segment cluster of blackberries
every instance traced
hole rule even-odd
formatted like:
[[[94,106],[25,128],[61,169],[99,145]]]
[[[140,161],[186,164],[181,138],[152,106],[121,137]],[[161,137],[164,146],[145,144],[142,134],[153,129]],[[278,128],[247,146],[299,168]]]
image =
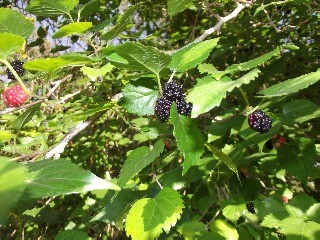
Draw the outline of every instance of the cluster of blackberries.
[[[25,71],[23,67],[23,62],[20,61],[20,60],[16,60],[10,63],[13,68],[17,73],[20,77],[23,76],[23,75]],[[8,78],[12,80],[15,80],[16,79],[13,74],[9,69],[6,70],[7,76]]]
[[[248,123],[251,129],[261,133],[267,133],[270,129],[272,126],[272,121],[270,117],[266,115],[265,114],[262,110],[257,110],[248,115]]]
[[[191,102],[186,103],[185,96],[182,91],[182,87],[176,83],[172,81],[171,82],[167,82],[163,87],[163,97],[157,99],[155,107],[155,113],[158,118],[162,121],[167,121],[170,115],[170,110],[172,103],[172,102],[176,102],[177,106],[178,113],[186,116],[190,117],[193,105]]]

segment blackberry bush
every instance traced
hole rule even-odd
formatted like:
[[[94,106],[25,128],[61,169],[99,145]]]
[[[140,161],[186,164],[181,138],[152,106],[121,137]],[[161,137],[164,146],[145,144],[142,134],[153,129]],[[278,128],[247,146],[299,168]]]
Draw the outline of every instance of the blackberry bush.
[[[22,65],[23,65],[23,61],[22,63],[20,60],[16,60],[10,63],[13,68],[21,78],[22,74],[23,75],[25,70],[24,69]],[[15,80],[15,78],[12,72],[8,69],[6,70],[7,76],[8,78],[12,80]]]
[[[172,102],[165,98],[158,98],[156,102],[155,109],[155,113],[158,118],[162,121],[167,121],[170,115],[170,108],[172,104]]]
[[[265,114],[262,110],[258,110],[248,115],[248,123],[251,129],[261,133],[267,133],[270,129],[272,126],[272,121],[270,117],[266,115]]]

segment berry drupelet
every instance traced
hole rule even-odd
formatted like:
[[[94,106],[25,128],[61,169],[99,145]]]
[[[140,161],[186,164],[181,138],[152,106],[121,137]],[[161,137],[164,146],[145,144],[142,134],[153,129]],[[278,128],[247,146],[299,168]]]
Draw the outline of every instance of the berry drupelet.
[[[248,115],[248,123],[251,129],[261,133],[267,133],[270,129],[272,126],[272,121],[270,117],[266,115],[265,114],[262,110],[258,110]]]
[[[16,60],[10,63],[13,68],[21,78],[22,74],[23,75],[25,70],[24,69],[22,65],[23,65],[23,61],[22,63],[20,60]],[[12,72],[8,69],[6,70],[7,76],[8,78],[12,80],[15,80],[15,78]]]
[[[170,108],[172,104],[172,102],[164,98],[158,98],[156,102],[155,109],[155,113],[158,118],[162,121],[167,121],[170,115]]]

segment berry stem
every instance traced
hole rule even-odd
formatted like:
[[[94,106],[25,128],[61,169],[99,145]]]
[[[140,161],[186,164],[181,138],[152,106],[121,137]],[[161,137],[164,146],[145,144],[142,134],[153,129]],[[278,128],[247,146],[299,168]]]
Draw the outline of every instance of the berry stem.
[[[25,92],[30,96],[34,95],[31,93],[33,92],[31,92],[27,89],[25,85],[17,73],[8,61],[4,59],[0,59],[0,62],[4,63],[8,69],[12,72],[14,76]]]
[[[171,75],[168,81],[168,82],[172,81],[173,78],[175,74],[176,70],[174,70]]]
[[[250,104],[246,95],[246,94],[240,86],[239,88],[238,88],[243,97],[245,101],[247,106],[246,105],[247,109],[250,105]]]
[[[157,80],[158,84],[161,97],[163,97],[162,87],[161,84],[160,77],[161,76],[157,75]]]

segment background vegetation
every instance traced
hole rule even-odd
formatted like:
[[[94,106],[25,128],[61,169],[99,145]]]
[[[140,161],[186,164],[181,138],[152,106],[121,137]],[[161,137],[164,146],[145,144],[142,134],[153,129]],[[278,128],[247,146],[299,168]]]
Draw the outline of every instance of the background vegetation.
[[[0,92],[18,83],[29,90],[29,99],[23,106],[8,109],[3,102],[0,106],[0,239],[271,239],[320,239],[320,180],[319,157],[320,153],[319,64],[319,2],[312,0],[255,1],[130,0],[30,0],[11,1],[5,0],[0,2]],[[161,96],[161,88],[169,79],[181,84],[188,100],[194,104],[191,118],[179,115],[173,103],[169,122],[161,122],[154,115],[155,100]],[[262,134],[251,130],[246,117],[256,109],[261,109],[272,118],[273,126],[268,133]],[[26,73],[16,80],[7,79],[6,73],[10,61],[23,60]]]

